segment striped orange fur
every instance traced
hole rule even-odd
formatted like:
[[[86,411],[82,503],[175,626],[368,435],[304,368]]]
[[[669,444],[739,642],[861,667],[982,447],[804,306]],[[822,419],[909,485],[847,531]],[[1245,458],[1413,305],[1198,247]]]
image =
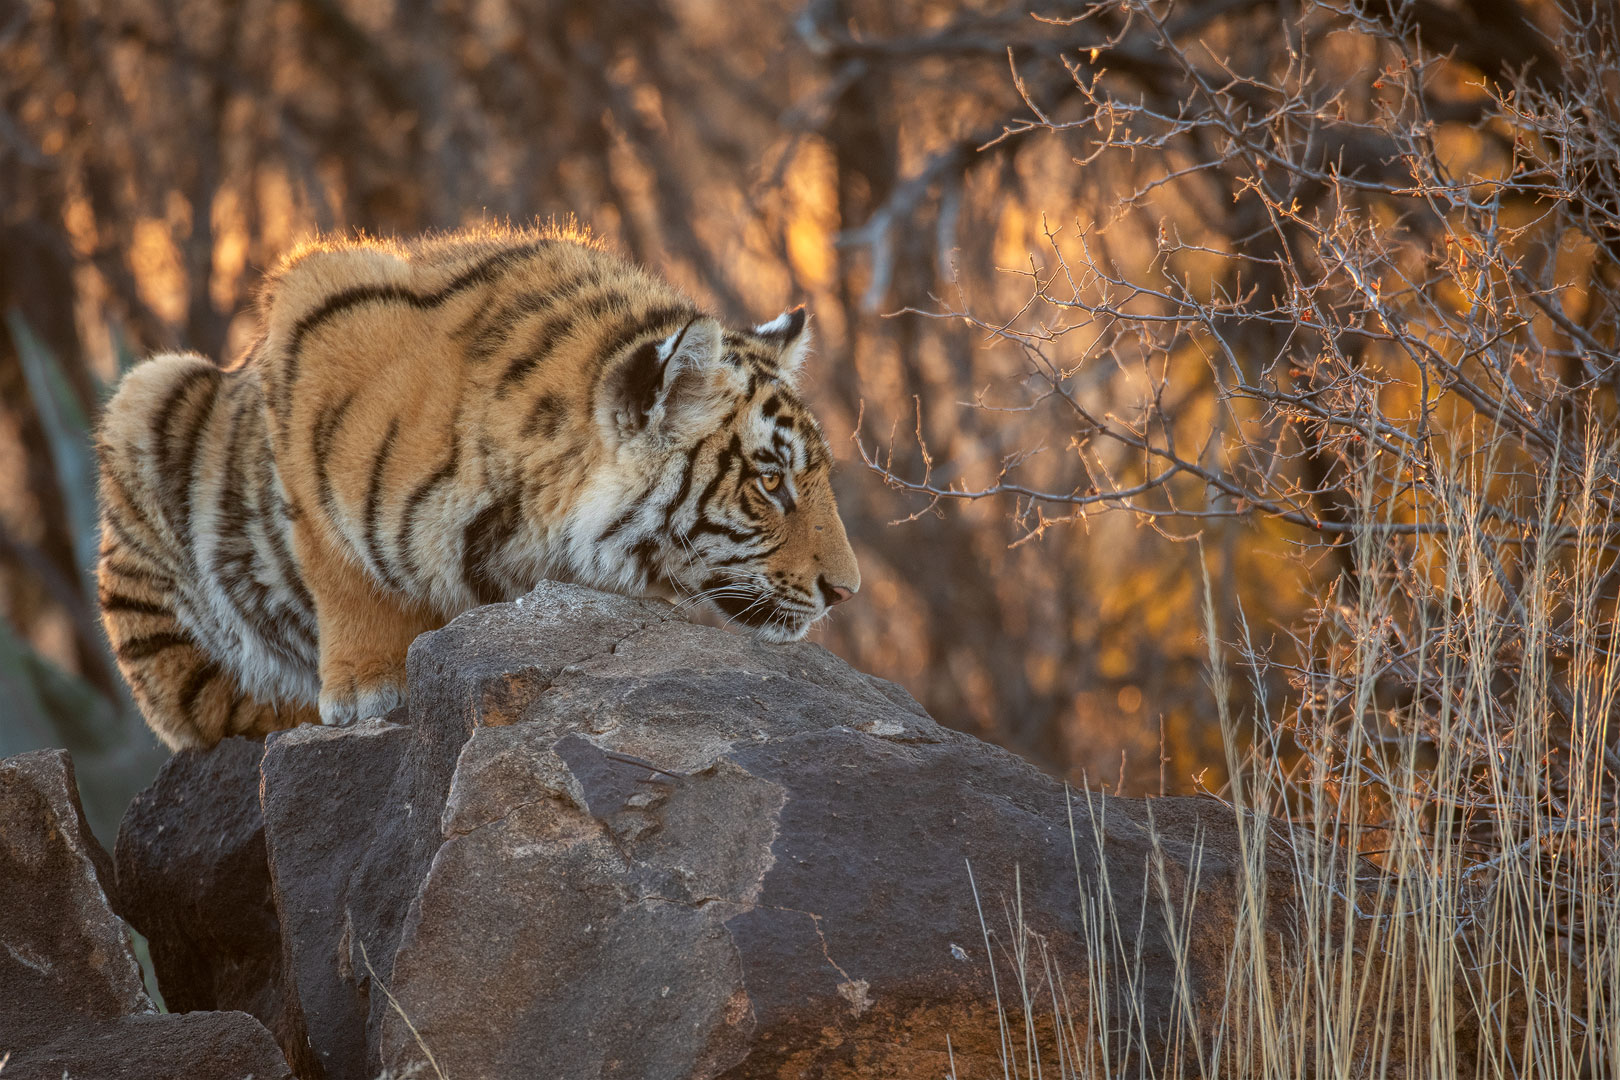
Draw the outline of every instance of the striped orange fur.
[[[263,335],[239,365],[223,371],[196,354],[159,355],[130,371],[109,404],[99,431],[102,512],[101,609],[115,655],[149,724],[170,747],[207,746],[230,734],[256,735],[306,721],[341,723],[385,713],[402,700],[405,652],[413,638],[475,605],[517,597],[545,577],[613,590],[697,598],[769,641],[795,640],[860,582],[829,483],[830,456],[818,426],[793,387],[809,341],[802,308],[750,330],[730,330],[659,279],[580,237],[556,232],[477,230],[402,242],[317,242],[291,254],[269,278],[260,306]]]

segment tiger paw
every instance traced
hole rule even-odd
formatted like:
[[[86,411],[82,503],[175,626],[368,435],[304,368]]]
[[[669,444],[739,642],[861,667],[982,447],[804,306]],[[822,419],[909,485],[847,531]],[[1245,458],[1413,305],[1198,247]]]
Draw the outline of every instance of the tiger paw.
[[[322,724],[330,726],[346,726],[361,720],[384,716],[405,702],[405,685],[402,677],[391,677],[364,683],[347,679],[341,687],[323,686],[319,699],[319,711]]]

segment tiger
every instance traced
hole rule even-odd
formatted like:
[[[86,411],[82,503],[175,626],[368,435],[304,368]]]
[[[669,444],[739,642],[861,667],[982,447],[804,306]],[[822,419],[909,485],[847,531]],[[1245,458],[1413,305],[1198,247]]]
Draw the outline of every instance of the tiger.
[[[750,329],[732,329],[672,286],[577,229],[472,229],[408,239],[316,238],[289,252],[266,276],[255,306],[256,336],[238,361],[223,367],[192,351],[159,354],[130,368],[106,405],[96,433],[101,528],[97,578],[100,611],[114,657],[146,722],[169,748],[209,747],[228,735],[258,736],[306,722],[339,726],[386,714],[404,701],[406,652],[413,639],[476,606],[517,599],[544,579],[677,600],[776,644],[795,641],[860,588],[860,573],[833,495],[829,445],[796,387],[812,340],[803,306]]]

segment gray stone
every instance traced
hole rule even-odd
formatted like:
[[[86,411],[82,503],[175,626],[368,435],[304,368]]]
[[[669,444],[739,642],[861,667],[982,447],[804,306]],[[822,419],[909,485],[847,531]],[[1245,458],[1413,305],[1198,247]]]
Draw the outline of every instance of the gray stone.
[[[170,1011],[239,1010],[256,1016],[275,1032],[282,1026],[279,926],[271,893],[258,791],[263,742],[235,736],[206,751],[185,750],[170,756],[150,786],[134,798],[121,823],[115,848],[120,897],[118,912],[147,938],[159,986]]]
[[[112,1021],[64,1030],[51,1039],[14,1055],[0,1074],[7,1080],[294,1080],[271,1033],[253,1017],[241,1012],[200,1011],[183,1014],[128,1015]]]
[[[90,832],[79,803],[71,760],[65,751],[38,751],[0,760],[0,1047],[17,1047],[78,1020],[110,1020],[130,1013],[154,1011],[128,940],[127,926],[110,911],[108,896],[113,880],[111,860]]]
[[[158,1014],[144,989],[125,923],[113,913],[109,900],[113,864],[89,832],[82,813],[69,757],[63,751],[40,751],[0,761],[0,1057],[5,1057],[4,1080],[124,1079],[153,1080],[205,1077],[281,1080],[292,1075],[271,1034],[252,1017],[238,1013]]]
[[[476,729],[510,723],[514,711],[578,660],[611,650],[617,641],[669,616],[669,606],[567,588],[567,603],[581,618],[541,620],[518,604],[482,609],[461,616],[454,654],[432,648],[433,634],[411,651],[409,704],[388,720],[335,729],[307,727],[270,736],[261,769],[267,846],[287,965],[288,1008],[303,1017],[310,1065],[300,1061],[300,1071],[330,1078],[369,1078],[378,1072],[380,1027],[392,1010],[386,993],[402,928],[424,877],[443,840],[441,814],[462,747]],[[502,627],[513,618],[527,630],[523,648],[516,651]]]
[[[1084,805],[1073,844],[1065,788],[1012,755],[936,725],[901,689],[854,671],[815,645],[773,646],[678,620],[667,607],[547,584],[517,604],[481,609],[418,641],[411,654],[413,746],[439,743],[438,784],[417,791],[445,791],[436,836],[417,818],[419,850],[433,852],[417,882],[386,981],[393,998],[372,996],[372,1027],[382,1065],[485,1077],[873,1077],[946,1075],[948,1034],[959,1075],[999,1074],[999,1033],[983,931],[967,869],[970,862],[997,948],[1012,947],[1003,901],[1020,897],[1026,930],[1041,937],[1073,1004],[1089,993],[1077,879],[1096,885],[1101,859]],[[1191,864],[1195,820],[1201,829],[1200,908],[1233,910],[1234,822],[1217,803],[1166,800],[1153,805],[1183,842],[1159,840],[1173,889]],[[1119,910],[1141,911],[1144,869],[1154,850],[1146,803],[1110,800],[1099,824]],[[1153,912],[1143,926],[1144,1006],[1150,1024],[1170,1016],[1174,992],[1169,938]],[[1193,979],[1218,986],[1224,958],[1217,941],[1194,958]]]
[[[379,830],[411,811],[388,802],[409,732],[399,724],[371,720],[345,729],[308,726],[270,736],[261,765],[261,795],[271,879],[285,959],[284,1008],[299,1019],[304,1041],[296,1056],[300,1071],[309,1080],[321,1077],[371,1077],[377,1072],[367,1065],[367,1022],[373,963],[391,959],[391,951],[370,948],[379,911],[386,909],[395,890],[409,893],[413,883],[403,876],[370,880],[358,871]]]
[[[942,1077],[1002,1075],[1003,1014],[1021,1048],[1026,1006],[1049,1065],[1060,1032],[1089,1046],[1144,1028],[1155,1047],[1181,1022],[1178,998],[1191,994],[1206,1047],[1222,1012],[1244,853],[1232,810],[1210,799],[1122,800],[1072,793],[1011,754],[935,724],[901,688],[859,673],[815,645],[774,646],[683,621],[671,606],[548,583],[520,601],[471,611],[411,647],[407,704],[386,719],[340,729],[308,727],[174,761],[132,809],[118,846],[124,908],[151,930],[164,982],[186,1006],[245,1007],[269,1018],[302,1080],[371,1080],[379,1074],[551,1080]],[[70,1062],[85,1075],[230,1076],[248,1058],[284,1068],[262,1054],[268,1034],[239,1012],[152,1017],[99,884],[110,880],[63,781],[40,761],[29,784],[0,784],[0,860],[37,861],[77,914],[64,921],[25,911],[17,953],[0,954],[0,1008],[41,977],[37,956],[116,958],[100,983],[66,980],[84,999],[68,1009],[20,994],[22,1013],[0,1013],[0,1035],[34,1025],[4,1077],[44,1075],[42,1061]],[[1293,930],[1292,857],[1273,847],[1263,885],[1274,966]],[[1196,922],[1179,936],[1166,928],[1165,893],[1174,907],[1195,894]],[[0,920],[34,894],[0,876]],[[1395,1047],[1407,1045],[1402,1018],[1380,1017]],[[70,824],[35,836],[15,824],[49,819]],[[119,1073],[98,1054],[127,1045]],[[1084,1030],[1093,1012],[1107,1017],[1107,1032]],[[1027,1007],[1014,969],[1030,977]]]

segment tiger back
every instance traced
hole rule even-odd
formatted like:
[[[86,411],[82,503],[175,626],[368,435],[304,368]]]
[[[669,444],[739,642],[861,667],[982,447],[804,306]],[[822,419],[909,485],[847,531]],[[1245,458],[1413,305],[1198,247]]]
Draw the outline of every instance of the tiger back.
[[[580,237],[555,232],[478,230],[401,243],[323,241],[291,254],[269,278],[260,305],[263,336],[235,368],[220,371],[199,355],[162,355],[131,370],[107,408],[99,433],[103,530],[99,572],[103,616],[115,654],[149,723],[170,746],[208,745],[229,734],[256,734],[316,719],[336,724],[385,713],[403,700],[405,651],[416,636],[479,604],[514,598],[548,577],[626,593],[657,593],[708,605],[767,641],[792,641],[859,587],[859,573],[832,496],[826,441],[793,385],[809,344],[803,309],[749,330],[729,329],[661,280]]]

